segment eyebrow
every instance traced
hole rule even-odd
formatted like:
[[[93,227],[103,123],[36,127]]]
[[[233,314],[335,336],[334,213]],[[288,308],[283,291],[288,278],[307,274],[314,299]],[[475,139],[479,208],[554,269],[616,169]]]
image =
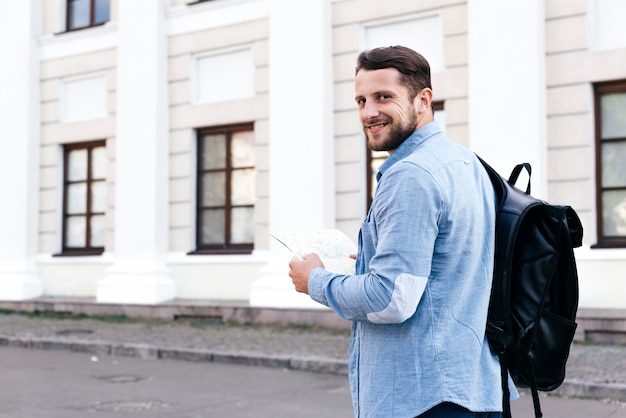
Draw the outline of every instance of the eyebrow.
[[[389,90],[382,90],[380,91],[376,91],[371,94],[374,96],[380,96],[385,95],[395,97],[396,95],[397,94]],[[365,98],[365,96],[361,95],[357,95],[359,96],[355,96],[355,101]]]

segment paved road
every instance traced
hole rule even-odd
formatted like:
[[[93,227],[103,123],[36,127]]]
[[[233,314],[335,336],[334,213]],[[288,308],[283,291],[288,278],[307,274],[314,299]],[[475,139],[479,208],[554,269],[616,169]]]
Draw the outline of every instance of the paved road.
[[[353,417],[346,376],[261,367],[212,363],[197,363],[169,360],[145,360],[133,357],[96,356],[92,354],[53,350],[35,350],[22,348],[0,347],[0,417],[23,418],[53,417],[58,418],[108,417],[115,418],[149,417],[160,418],[190,418],[211,417],[244,418],[248,417],[331,418]],[[542,397],[542,405],[545,418],[626,418],[626,406],[622,404],[556,397]],[[514,418],[532,417],[532,401],[530,396],[525,396],[513,405]]]
[[[120,418],[143,417],[158,418],[243,417],[317,417],[352,417],[352,410],[345,376],[270,368],[212,363],[197,363],[169,360],[147,360],[107,356],[96,358],[92,354],[61,351],[0,347],[0,417],[23,418],[53,417],[58,418],[110,417]]]

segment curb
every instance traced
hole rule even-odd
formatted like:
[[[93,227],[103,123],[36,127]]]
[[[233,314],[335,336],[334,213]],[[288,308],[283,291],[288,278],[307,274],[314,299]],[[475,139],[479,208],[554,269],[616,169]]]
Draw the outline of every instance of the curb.
[[[78,340],[68,341],[60,339],[7,337],[0,337],[0,346],[19,348],[50,350],[62,350],[111,356],[126,357],[133,357],[148,360],[168,359],[195,362],[213,362],[217,363],[282,368],[302,371],[343,375],[348,375],[347,361],[323,358],[309,358],[265,355],[251,352],[224,352],[184,348],[160,348],[147,344],[113,344],[102,341],[94,341]]]
[[[191,362],[210,362],[251,366],[260,366],[329,374],[348,375],[347,361],[324,358],[309,358],[265,355],[253,352],[224,352],[185,348],[161,348],[148,344],[113,344],[105,341],[83,340],[68,340],[49,338],[0,337],[0,346],[19,348],[50,350],[63,350],[75,352],[88,353],[104,356],[133,357],[148,360],[157,360],[161,359],[186,361]],[[572,379],[566,379],[558,389],[548,393],[550,396],[573,397],[622,402],[626,402],[626,384],[594,383]]]
[[[565,379],[562,385],[552,393],[557,396],[568,397],[586,398],[600,400],[604,400],[622,402],[626,402],[626,384],[610,383],[591,383],[573,379],[571,380]]]

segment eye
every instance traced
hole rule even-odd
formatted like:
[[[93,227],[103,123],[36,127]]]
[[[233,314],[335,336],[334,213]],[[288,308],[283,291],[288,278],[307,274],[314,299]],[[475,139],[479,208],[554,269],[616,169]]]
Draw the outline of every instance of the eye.
[[[383,94],[379,96],[378,100],[381,101],[386,101],[391,99],[391,96],[386,94]]]
[[[356,101],[357,105],[361,106],[365,104],[366,101],[365,98],[357,98]]]

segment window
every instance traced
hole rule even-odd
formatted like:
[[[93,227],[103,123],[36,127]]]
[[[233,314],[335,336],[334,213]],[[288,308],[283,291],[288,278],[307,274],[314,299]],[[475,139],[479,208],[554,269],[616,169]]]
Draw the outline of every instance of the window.
[[[367,169],[368,171],[366,175],[366,189],[368,192],[366,198],[366,207],[369,211],[374,196],[377,184],[376,178],[380,165],[384,162],[388,155],[388,151],[373,151],[367,148],[366,162]],[[433,107],[435,119],[438,121],[445,134],[445,122],[444,101],[438,101],[433,103]]]
[[[254,132],[251,124],[201,130],[198,133],[197,213],[196,253],[249,253],[253,250],[255,218],[254,206],[256,199],[256,181]]]
[[[597,247],[626,247],[626,80],[618,82],[595,84],[594,89],[596,128],[596,197],[598,238]]]
[[[66,145],[64,149],[64,181],[62,254],[67,255],[89,255],[100,254],[104,251],[105,235],[105,216],[107,201],[106,185],[107,163],[106,149],[104,140],[87,143]]]
[[[110,0],[67,0],[67,31],[85,28],[100,25],[106,23],[110,18]]]

